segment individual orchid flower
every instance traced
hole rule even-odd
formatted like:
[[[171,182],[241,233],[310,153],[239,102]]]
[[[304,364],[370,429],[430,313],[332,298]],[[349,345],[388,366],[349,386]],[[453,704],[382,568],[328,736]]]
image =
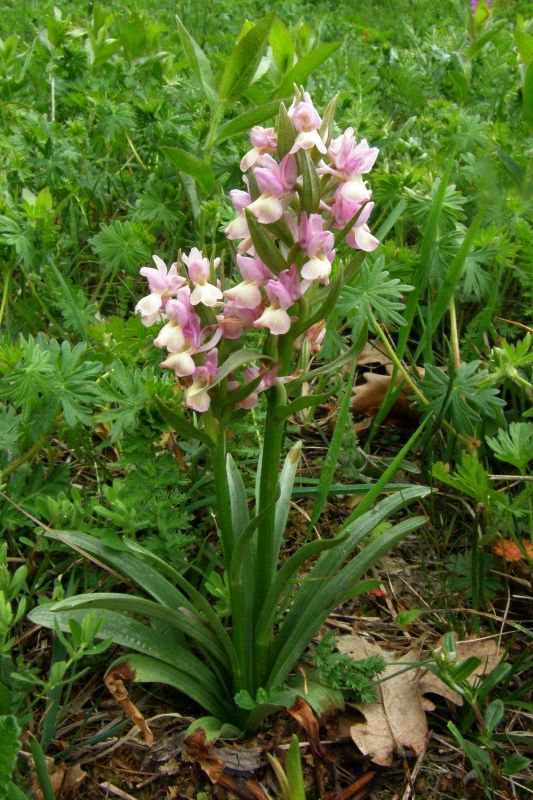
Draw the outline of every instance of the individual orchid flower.
[[[185,286],[178,290],[176,298],[169,300],[166,307],[166,314],[168,318],[168,322],[160,331],[154,342],[157,347],[165,348],[171,353],[180,351],[184,348],[185,342],[185,335],[184,330],[190,323],[192,318],[194,318],[193,324],[200,326],[200,321],[192,308],[190,301],[190,286]]]
[[[224,297],[219,287],[209,283],[210,271],[210,263],[208,259],[204,257],[199,249],[193,246],[188,256],[183,254],[182,259],[187,267],[188,274],[190,279],[195,285],[190,297],[190,301],[192,305],[202,304],[211,307],[216,305]],[[215,270],[220,262],[220,258],[215,258],[213,264]]]
[[[317,171],[321,174],[328,172],[341,180],[338,190],[344,198],[351,201],[362,202],[370,199],[371,193],[366,186],[362,176],[371,170],[379,153],[379,149],[369,147],[367,140],[363,139],[359,144],[355,138],[353,128],[350,127],[339,137],[331,141],[328,150],[328,156],[334,166],[323,166]]]
[[[279,369],[279,364],[275,364],[262,372],[259,368],[253,366],[247,367],[243,370],[244,383],[250,383],[261,376],[261,380],[256,387],[247,397],[237,403],[236,406],[242,409],[252,409],[257,405],[260,393],[272,387],[276,380]],[[230,380],[227,387],[231,390],[235,390],[241,387],[241,383],[237,380]]]
[[[253,172],[261,195],[247,207],[261,224],[269,224],[277,221],[283,216],[284,210],[292,198],[297,175],[296,163],[294,157],[290,155],[285,156],[279,164],[270,156],[266,155],[263,159],[261,167],[254,168]]]
[[[302,277],[310,281],[316,280],[320,283],[327,284],[331,273],[331,265],[334,255],[334,235],[329,231],[323,231],[324,219],[320,214],[301,214],[299,229],[299,245],[309,258],[302,267],[301,272]]]
[[[184,402],[187,407],[204,414],[210,407],[211,399],[208,391],[214,380],[217,372],[218,354],[217,348],[213,348],[204,356],[204,364],[196,367],[192,376],[192,382],[190,386],[186,387],[184,395]]]
[[[346,237],[346,242],[350,247],[368,252],[375,250],[379,244],[379,240],[371,234],[368,224],[366,224],[374,204],[368,202],[364,207],[360,215],[352,228]]]
[[[145,267],[140,268],[140,274],[148,279],[150,294],[142,298],[135,306],[135,312],[141,315],[142,324],[148,327],[160,319],[168,301],[186,282],[184,278],[178,274],[176,261],[168,269],[164,261],[158,255],[153,255],[153,260],[157,268]]]
[[[243,240],[239,246],[239,252],[246,252],[251,245],[251,239],[247,220],[244,211],[245,208],[251,204],[252,200],[250,194],[242,190],[235,189],[230,191],[230,198],[233,205],[238,214],[225,228],[225,234],[229,240]]]
[[[303,98],[298,102],[294,101],[288,110],[288,114],[297,133],[297,135],[293,146],[289,152],[293,154],[302,149],[309,150],[315,147],[321,154],[326,154],[327,148],[320,135],[319,130],[321,123],[321,119],[311,99],[310,94],[304,91]]]
[[[258,328],[266,328],[274,335],[281,335],[287,333],[290,328],[291,318],[286,310],[303,294],[299,279],[297,266],[293,265],[290,269],[282,271],[279,275],[277,280],[271,280],[266,283],[265,290],[271,304],[253,324]]]
[[[261,156],[265,154],[270,154],[276,152],[277,142],[277,135],[274,128],[264,128],[260,126],[254,126],[250,133],[250,138],[253,148],[245,154],[240,163],[240,167],[241,171],[245,172],[256,164],[261,163]]]
[[[171,351],[166,359],[160,365],[173,370],[177,377],[187,377],[193,374],[197,366],[193,357],[200,353],[206,352],[215,347],[222,336],[222,331],[217,325],[211,338],[207,342],[203,342],[210,333],[211,325],[201,329],[199,317],[193,313],[182,330],[183,338],[179,349]]]
[[[273,277],[272,273],[269,269],[259,258],[237,254],[236,259],[239,269],[244,281],[238,284],[234,287],[224,292],[224,296],[241,308],[253,309],[260,305],[262,301],[262,296],[259,287],[263,286]]]
[[[224,338],[230,340],[235,340],[239,339],[247,328],[251,327],[254,323],[261,315],[263,311],[263,307],[262,303],[255,308],[251,309],[242,307],[229,300],[224,307],[224,313],[217,316],[217,322]]]
[[[320,350],[326,334],[326,320],[321,320],[313,325],[305,331],[304,338],[310,343],[310,351],[312,355],[316,355]]]

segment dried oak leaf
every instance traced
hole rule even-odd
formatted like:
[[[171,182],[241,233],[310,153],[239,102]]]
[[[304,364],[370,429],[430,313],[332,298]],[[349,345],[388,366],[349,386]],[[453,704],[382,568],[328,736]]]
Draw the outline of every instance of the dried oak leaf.
[[[393,370],[393,365],[389,356],[369,341],[357,358],[358,366],[366,366],[375,365],[383,371],[365,371],[362,375],[364,382],[359,384],[354,387],[352,398],[352,408],[354,412],[364,416],[354,426],[355,432],[361,432],[369,427],[381,404],[390,384]],[[398,372],[394,380],[394,385],[402,387],[387,418],[387,424],[404,425],[416,416],[408,400],[413,391]]]
[[[381,677],[386,679],[378,685],[378,702],[371,704],[351,704],[363,717],[362,721],[351,719],[349,723],[349,733],[362,754],[370,756],[373,762],[382,766],[392,766],[396,756],[418,755],[426,749],[429,731],[425,712],[434,709],[433,703],[425,697],[426,693],[437,694],[459,705],[463,699],[436,677],[423,668],[405,669],[419,661],[419,653],[413,650],[397,659],[393,652],[384,650],[378,645],[361,636],[350,636],[339,639],[338,649],[357,660],[379,654],[389,663]],[[471,640],[457,644],[458,659],[462,660],[469,656],[477,656],[483,660],[478,670],[470,678],[475,681],[479,675],[492,670],[499,660],[497,642],[491,640]]]

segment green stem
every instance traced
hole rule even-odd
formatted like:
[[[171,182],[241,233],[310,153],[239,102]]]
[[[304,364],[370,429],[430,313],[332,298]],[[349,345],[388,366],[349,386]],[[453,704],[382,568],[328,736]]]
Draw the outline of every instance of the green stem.
[[[373,319],[374,326],[390,358],[397,370],[419,400],[425,406],[429,402],[423,393],[412,379],[404,365],[398,357],[394,349],[391,345],[388,338],[377,321]],[[453,426],[448,421],[443,419],[441,424],[455,435],[459,441],[471,451],[472,447],[472,442],[465,436],[457,432]]]
[[[208,133],[205,146],[205,159],[206,163],[210,164],[212,152],[214,148],[215,140],[219,123],[223,115],[224,109],[221,103],[216,108],[214,112]]]
[[[5,311],[7,306],[9,287],[12,272],[12,268],[8,268],[5,274],[3,290],[1,303],[0,308],[0,326],[3,320]]]
[[[452,348],[454,365],[455,369],[459,369],[461,361],[460,353],[459,338],[457,320],[455,301],[454,297],[452,297],[449,303],[450,325],[450,331]]]
[[[31,459],[44,443],[46,436],[42,435],[30,448],[17,459],[0,471],[0,480],[3,480],[19,468],[22,464]]]
[[[277,411],[286,401],[285,391],[281,385],[276,385],[268,391],[267,411],[264,432],[259,491],[258,514],[263,513],[271,505],[270,511],[265,516],[258,528],[257,545],[254,569],[255,606],[255,614],[259,613],[266,594],[272,582],[276,570],[277,555],[274,551],[275,527],[275,506],[273,502],[278,489],[279,473],[279,468],[284,435],[285,421],[278,418]]]
[[[214,479],[217,502],[217,524],[222,548],[224,567],[230,583],[230,602],[233,634],[232,638],[237,657],[238,667],[234,675],[234,692],[244,689],[252,690],[251,681],[251,635],[252,627],[246,609],[245,596],[242,573],[236,581],[232,581],[230,568],[235,541],[231,511],[231,499],[229,489],[227,471],[227,443],[226,432],[222,425],[216,434],[217,444],[213,446],[212,451]]]
[[[231,504],[226,467],[227,450],[226,431],[221,428],[217,437],[217,444],[213,446],[212,451],[215,489],[217,501],[217,521],[225,568],[229,569],[234,543],[234,535],[231,514]]]

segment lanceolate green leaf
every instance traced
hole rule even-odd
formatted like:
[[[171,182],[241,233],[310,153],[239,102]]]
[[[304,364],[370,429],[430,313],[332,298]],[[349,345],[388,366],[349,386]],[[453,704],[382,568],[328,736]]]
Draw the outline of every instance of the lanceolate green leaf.
[[[214,176],[208,164],[195,155],[177,147],[162,146],[161,150],[179,170],[194,178],[203,192],[208,195],[214,190],[216,183]]]
[[[373,565],[377,559],[411,532],[426,522],[426,517],[415,517],[392,527],[364,549],[349,565],[337,575],[330,575],[328,581],[323,581],[321,586],[315,587],[315,593],[294,626],[290,636],[283,638],[284,644],[280,647],[276,647],[276,654],[268,671],[268,686],[285,681],[295,662],[301,655],[311,638],[316,634],[323,622],[339,602],[339,597],[344,598],[351,583],[355,584],[359,577]]]
[[[228,485],[231,502],[231,511],[234,535],[237,539],[250,522],[250,516],[248,506],[248,499],[246,489],[240,472],[238,469],[232,456],[228,453],[227,460],[227,473]]]
[[[210,64],[203,51],[189,33],[182,23],[180,18],[176,15],[178,31],[184,54],[190,68],[197,79],[211,105],[216,106],[218,101],[215,88]]]
[[[300,397],[285,406],[280,407],[276,415],[276,420],[281,420],[286,419],[298,412],[307,409],[325,402],[329,399],[331,393],[324,393],[320,394],[310,395]]]
[[[427,487],[414,487],[395,493],[379,502],[362,516],[347,529],[348,538],[342,540],[339,546],[327,553],[322,554],[315,565],[311,570],[294,598],[291,608],[284,620],[276,638],[274,652],[279,652],[285,643],[289,642],[295,634],[300,619],[305,613],[306,609],[325,584],[335,585],[335,576],[344,563],[362,540],[378,525],[398,510],[412,502],[429,494],[431,490]]]
[[[181,646],[176,638],[168,630],[163,634],[122,613],[101,609],[98,616],[101,623],[96,635],[100,639],[111,639],[115,644],[153,657],[186,672],[205,685],[216,682],[216,678],[209,668],[186,647]],[[41,606],[32,610],[29,615],[31,621],[52,629],[57,622],[62,630],[69,630],[69,620],[75,620],[80,623],[87,615],[93,613],[91,608],[81,608],[55,612],[51,611],[49,606]]]
[[[216,141],[220,143],[236,135],[248,130],[252,127],[273,118],[278,113],[279,105],[279,100],[275,100],[243,113],[221,126],[218,131]]]
[[[340,43],[323,43],[302,57],[288,73],[284,77],[277,89],[275,94],[283,96],[291,91],[294,84],[304,84],[310,74],[316,69],[339,48]]]
[[[225,104],[229,101],[237,98],[243,94],[250,84],[258,66],[265,48],[274,17],[273,12],[259,21],[243,36],[239,40],[228,58],[218,89],[220,100]]]
[[[270,269],[276,273],[278,273],[285,269],[287,265],[285,259],[263,226],[259,224],[253,214],[246,209],[245,213],[251,238],[256,251],[259,256]]]
[[[73,531],[61,531],[53,529],[46,529],[46,535],[63,543],[101,566],[106,565],[117,571],[119,575],[131,580],[160,603],[172,608],[178,608],[182,606],[193,612],[194,608],[188,599],[155,569],[148,564],[124,550],[113,549],[103,544],[97,537]]]
[[[282,540],[290,509],[290,502],[300,459],[302,443],[298,442],[292,446],[287,455],[283,466],[279,481],[280,491],[280,495],[276,503],[272,557],[274,570],[278,559],[281,546]]]
[[[195,439],[212,448],[213,442],[209,436],[203,431],[194,426],[156,397],[155,402],[157,408],[164,420],[179,434],[184,438],[188,438]]]
[[[236,659],[235,649],[229,636],[220,619],[205,596],[198,590],[182,575],[173,567],[154,553],[141,546],[137,542],[129,541],[128,548],[132,551],[143,555],[145,560],[150,560],[159,567],[161,573],[166,572],[188,596],[192,602],[191,608],[203,616],[225,649],[230,663],[235,669]]]
[[[341,546],[348,536],[344,536],[310,542],[302,546],[291,556],[286,560],[278,571],[265,598],[258,616],[255,631],[257,672],[260,684],[264,680],[265,657],[268,653],[269,647],[272,640],[272,629],[284,594],[290,587],[291,581],[299,568],[307,561],[325,551]]]
[[[298,153],[298,161],[302,177],[302,186],[300,192],[301,209],[309,214],[314,213],[318,210],[320,199],[320,183],[315,166],[307,150],[300,150]]]
[[[192,639],[207,652],[224,664],[226,659],[225,653],[214,635],[206,626],[204,621],[185,609],[174,609],[144,598],[118,593],[97,593],[77,595],[52,604],[49,609],[53,612],[64,612],[80,608],[99,608],[122,613],[130,613],[140,617],[159,620]]]
[[[216,682],[204,684],[198,680],[193,672],[189,673],[184,670],[153,657],[142,655],[129,655],[118,659],[111,666],[108,672],[123,665],[128,667],[132,674],[131,680],[137,683],[161,683],[168,686],[172,686],[192,699],[212,714],[222,719],[232,718],[232,707],[218,692]]]
[[[264,357],[260,352],[246,349],[240,349],[230,354],[224,362],[222,366],[217,371],[215,381],[210,385],[215,386],[227,377],[230,373],[243,366]]]
[[[357,362],[355,358],[352,367],[347,375],[342,395],[339,399],[334,431],[328,449],[325,461],[322,468],[308,528],[312,529],[320,517],[329,492],[329,488],[333,480],[335,469],[340,453],[350,411],[355,371],[357,367]]]

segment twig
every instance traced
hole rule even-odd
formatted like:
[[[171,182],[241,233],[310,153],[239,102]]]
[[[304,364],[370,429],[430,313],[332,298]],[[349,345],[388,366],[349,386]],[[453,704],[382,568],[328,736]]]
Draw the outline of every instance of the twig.
[[[120,789],[120,788],[109,782],[106,782],[99,784],[99,788],[106,792],[107,796],[111,794],[116,796],[122,798],[122,800],[136,800],[136,798]]]
[[[432,732],[430,730],[426,741],[426,745],[418,757],[412,772],[408,777],[408,784],[402,796],[401,800],[408,800],[414,792],[414,784],[417,777],[426,754],[429,742],[432,736]]]

